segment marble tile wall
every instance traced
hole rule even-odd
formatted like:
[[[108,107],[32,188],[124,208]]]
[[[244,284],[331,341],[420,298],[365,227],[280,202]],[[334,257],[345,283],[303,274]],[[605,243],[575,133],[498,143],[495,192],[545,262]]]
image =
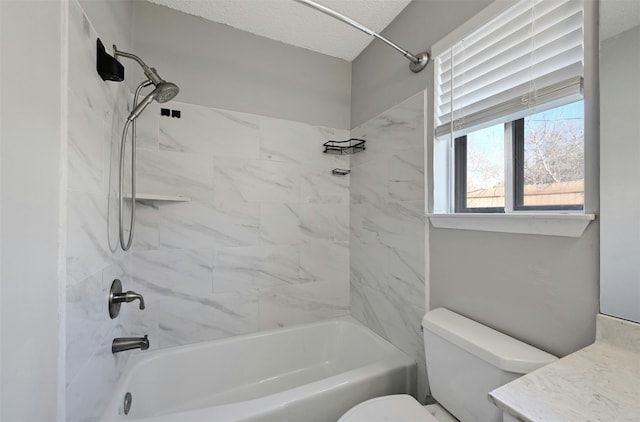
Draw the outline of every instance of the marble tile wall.
[[[349,158],[322,154],[322,144],[329,139],[347,139],[350,132],[261,116],[203,107],[174,101],[161,106],[181,111],[181,118],[160,116],[160,105],[152,104],[138,124],[138,192],[189,197],[191,201],[178,203],[156,201],[137,205],[137,231],[132,266],[135,287],[146,297],[147,311],[135,314],[135,330],[148,333],[153,348],[164,348],[340,316],[349,314],[349,177],[337,177],[330,174],[333,167],[349,168]]]
[[[425,310],[425,210],[424,167],[424,94],[420,93],[352,130],[351,137],[366,139],[366,151],[351,156],[350,205],[350,308],[352,316],[414,358],[418,365],[418,398],[424,399],[426,392],[426,373],[423,340],[420,326]]]
[[[159,201],[138,203],[136,235],[132,253],[122,253],[117,244],[117,164],[121,132],[132,94],[125,84],[104,83],[95,72],[95,40],[98,35],[76,0],[69,2],[69,112],[66,325],[67,329],[66,404],[68,421],[92,421],[102,413],[105,400],[131,354],[111,355],[110,346],[113,337],[149,334],[152,348],[170,347],[351,314],[418,361],[420,397],[424,397],[425,381],[420,320],[424,311],[424,244],[423,96],[414,97],[352,131],[350,135],[368,140],[367,151],[349,158],[322,155],[322,144],[328,139],[348,139],[348,131],[176,102],[163,106],[182,111],[181,119],[160,116],[159,105],[153,103],[138,121],[138,193],[188,196],[191,201],[176,203]],[[140,313],[135,305],[123,306],[121,316],[113,321],[107,316],[106,293],[114,277],[145,296],[148,308]],[[331,169],[351,167],[355,173],[345,177],[332,176]]]
[[[129,334],[131,308],[124,306],[120,317],[112,321],[109,317],[107,307],[108,290],[114,278],[120,278],[125,288],[131,288],[131,255],[123,253],[117,245],[116,167],[121,131],[131,93],[124,83],[104,83],[97,74],[95,68],[96,40],[98,35],[77,2],[73,0],[69,2],[68,144],[67,234],[66,339],[66,409],[67,421],[94,421],[101,416],[108,396],[130,354],[113,355],[110,350],[112,338]],[[110,45],[112,40],[103,39],[104,45]]]

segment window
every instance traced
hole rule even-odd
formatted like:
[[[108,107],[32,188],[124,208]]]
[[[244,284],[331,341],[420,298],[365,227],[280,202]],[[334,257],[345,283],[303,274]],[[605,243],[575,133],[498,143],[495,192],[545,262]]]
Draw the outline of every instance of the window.
[[[519,119],[515,125],[517,134],[514,150],[515,199],[514,210],[547,210],[551,209],[568,210],[582,210],[584,202],[584,106],[582,101]]]
[[[581,101],[473,132],[456,138],[454,146],[455,213],[478,213],[514,211],[582,210],[584,201],[584,133],[583,102]],[[505,173],[513,176],[509,179],[505,179]],[[514,192],[511,197],[506,192]],[[512,202],[507,204],[510,197]]]
[[[504,212],[505,202],[505,138],[503,125],[497,125],[470,133],[455,139],[455,212]]]
[[[580,212],[584,207],[585,162],[583,81],[584,71],[584,5],[582,0],[522,0],[506,6],[498,6],[494,15],[455,40],[447,38],[447,45],[434,45],[435,73],[434,213],[510,213],[540,211]]]

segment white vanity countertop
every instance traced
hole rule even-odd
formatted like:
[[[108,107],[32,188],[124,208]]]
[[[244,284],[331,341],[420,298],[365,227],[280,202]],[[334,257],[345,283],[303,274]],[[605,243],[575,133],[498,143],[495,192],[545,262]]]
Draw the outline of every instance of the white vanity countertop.
[[[529,422],[580,422],[601,421],[605,422],[622,421],[640,421],[640,324],[633,323],[603,315],[598,315],[596,342],[589,346],[499,388],[489,393],[489,399],[502,410],[518,420]]]

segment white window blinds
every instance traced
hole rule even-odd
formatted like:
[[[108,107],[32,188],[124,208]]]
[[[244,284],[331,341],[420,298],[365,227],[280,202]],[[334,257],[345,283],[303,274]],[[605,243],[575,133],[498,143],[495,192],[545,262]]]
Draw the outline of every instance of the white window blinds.
[[[435,71],[436,99],[436,136],[452,133],[456,136],[462,132],[516,119],[546,109],[582,99],[583,57],[583,0],[522,0],[478,28],[436,57]]]

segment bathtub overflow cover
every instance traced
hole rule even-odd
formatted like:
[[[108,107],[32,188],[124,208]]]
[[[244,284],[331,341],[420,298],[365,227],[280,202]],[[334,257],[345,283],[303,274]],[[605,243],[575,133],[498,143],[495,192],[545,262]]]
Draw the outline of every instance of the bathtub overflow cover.
[[[132,402],[132,396],[130,392],[127,392],[124,397],[124,401],[123,405],[124,409],[124,414],[127,415],[129,414]]]

